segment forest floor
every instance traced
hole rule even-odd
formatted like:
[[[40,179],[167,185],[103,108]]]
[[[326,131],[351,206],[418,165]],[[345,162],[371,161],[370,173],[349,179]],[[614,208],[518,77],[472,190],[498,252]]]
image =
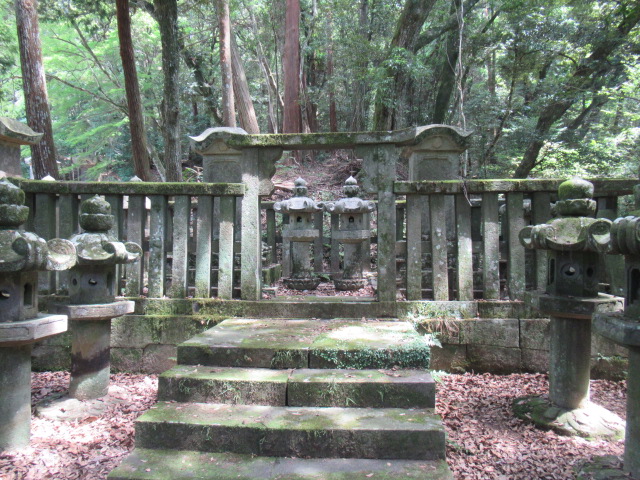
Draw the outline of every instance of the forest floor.
[[[546,376],[541,374],[516,374],[501,376],[486,374],[444,374],[439,380],[437,388],[437,411],[443,417],[447,434],[447,460],[457,480],[478,479],[498,480],[575,479],[574,469],[597,455],[622,455],[624,442],[588,441],[583,439],[560,436],[550,431],[541,431],[512,416],[510,406],[513,399],[520,396],[546,393],[548,386]],[[110,393],[103,408],[87,412],[71,420],[56,419],[49,415],[38,415],[48,401],[58,398],[66,392],[69,376],[66,372],[32,373],[32,390],[33,414],[30,446],[22,450],[0,453],[0,478],[10,480],[71,479],[104,479],[134,446],[134,420],[156,401],[157,376],[122,374],[112,375]],[[625,418],[626,383],[597,380],[591,383],[592,400]]]

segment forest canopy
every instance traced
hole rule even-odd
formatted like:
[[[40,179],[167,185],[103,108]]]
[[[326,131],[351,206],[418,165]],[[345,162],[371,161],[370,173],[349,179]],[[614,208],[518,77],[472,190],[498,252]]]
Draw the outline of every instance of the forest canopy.
[[[640,147],[640,4],[634,1],[482,0],[184,0],[123,1],[41,0],[38,5],[39,32],[56,150],[61,174],[84,179],[129,178],[142,167],[131,159],[149,162],[163,179],[194,179],[188,138],[211,126],[234,125],[259,133],[388,130],[438,122],[474,131],[468,157],[467,176],[476,177],[637,176]],[[27,121],[16,24],[20,4],[28,0],[0,0],[0,115]],[[130,64],[124,47],[126,17],[130,18]],[[143,136],[141,143],[132,142],[132,136]],[[131,111],[137,97],[139,113]]]

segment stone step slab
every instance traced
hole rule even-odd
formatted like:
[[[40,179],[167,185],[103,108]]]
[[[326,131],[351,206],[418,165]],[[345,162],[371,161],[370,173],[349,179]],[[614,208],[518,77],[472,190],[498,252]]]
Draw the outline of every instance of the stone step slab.
[[[137,447],[108,477],[109,480],[206,480],[352,480],[388,479],[427,480],[453,480],[453,476],[444,460],[427,461],[405,460],[340,459],[314,459],[257,457],[239,454],[165,450],[151,450]]]
[[[445,452],[445,432],[439,417],[430,409],[397,409],[292,407],[191,403],[160,402],[136,421],[136,447],[144,448],[209,451],[280,457],[432,460],[443,459]]]
[[[299,369],[292,372],[289,378],[287,392],[287,405],[292,406],[390,408],[435,408],[435,383],[429,372],[422,370],[388,370],[314,369]]]
[[[245,404],[286,406],[287,384],[291,370],[277,370],[262,368],[245,368],[178,365],[159,376],[158,393],[158,400],[183,402]]]
[[[372,369],[397,367],[406,368],[428,368],[430,346],[409,322],[370,320],[372,321],[338,319],[330,320],[229,319],[178,346],[177,356],[178,364],[195,365],[266,368],[341,368]]]
[[[159,376],[158,401],[199,402],[285,406],[404,408],[435,408],[435,384],[429,372],[419,370],[357,370],[341,369],[337,370],[317,369],[279,370],[256,368],[213,367],[178,365]]]

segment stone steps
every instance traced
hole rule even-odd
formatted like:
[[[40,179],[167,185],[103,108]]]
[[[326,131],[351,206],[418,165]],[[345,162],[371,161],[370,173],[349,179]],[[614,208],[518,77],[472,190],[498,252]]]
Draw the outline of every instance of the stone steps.
[[[453,478],[444,458],[445,435],[441,420],[434,412],[435,384],[428,372],[429,346],[409,323],[396,321],[289,319],[229,319],[178,346],[178,365],[161,375],[159,381],[158,403],[138,419],[136,425],[136,448],[110,476],[110,480],[141,479],[282,479],[365,480],[371,478],[440,480]]]
[[[217,367],[178,365],[159,376],[158,401],[205,402],[283,406],[402,408],[433,408],[435,404],[435,384],[430,374],[423,370],[380,370],[316,369],[278,370],[262,368]]]
[[[431,409],[389,409],[321,407],[280,407],[257,405],[241,405],[198,403],[159,402],[150,410],[137,419],[136,426],[136,445],[142,448],[191,450],[285,457],[322,458],[351,458],[433,460],[444,458],[445,438],[443,426]]]
[[[445,461],[387,460],[355,459],[310,459],[267,457],[257,457],[249,455],[187,451],[144,449],[137,447],[127,458],[125,462],[108,475],[110,480],[203,480],[207,479],[226,480],[361,480],[381,479],[432,480],[454,480]]]

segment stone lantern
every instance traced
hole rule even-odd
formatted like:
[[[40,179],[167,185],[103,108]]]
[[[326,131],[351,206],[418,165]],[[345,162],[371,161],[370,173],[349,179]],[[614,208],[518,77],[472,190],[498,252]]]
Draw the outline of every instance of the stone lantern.
[[[75,245],[77,253],[77,266],[70,272],[69,287],[70,305],[56,305],[57,312],[68,314],[72,333],[72,357],[69,395],[80,400],[99,398],[108,392],[110,368],[110,323],[111,319],[134,311],[134,301],[114,301],[117,290],[116,265],[135,262],[142,254],[141,248],[136,244],[119,242],[108,233],[114,222],[109,203],[97,195],[81,203],[80,209],[80,225],[84,232],[72,236],[70,240]]]
[[[529,304],[550,317],[550,339],[549,400],[536,397],[515,400],[514,407],[516,414],[543,426],[556,429],[564,433],[592,437],[614,437],[621,434],[625,424],[619,417],[603,408],[589,402],[590,359],[591,351],[591,315],[597,312],[614,312],[622,309],[622,298],[598,293],[599,272],[598,254],[607,248],[611,223],[608,219],[595,219],[596,203],[592,198],[594,189],[591,183],[578,178],[573,178],[560,184],[556,209],[558,217],[545,224],[525,227],[520,233],[520,241],[526,248],[548,250],[548,277],[545,293],[528,292],[526,298]]]
[[[297,290],[313,290],[319,285],[320,279],[314,273],[311,266],[311,245],[315,239],[319,237],[320,233],[318,229],[314,228],[314,214],[322,210],[322,206],[307,196],[307,182],[299,177],[295,182],[294,197],[274,204],[274,211],[289,215],[289,224],[283,227],[283,242],[291,242],[291,272],[290,277],[283,280],[284,284],[289,288]]]
[[[627,286],[626,301],[624,312],[608,313],[596,313],[593,318],[594,331],[620,345],[628,348],[629,354],[629,364],[627,376],[627,406],[624,463],[624,469],[630,472],[633,478],[640,478],[640,216],[631,216],[616,219],[611,229],[611,239],[609,253],[625,254],[625,274]]]
[[[371,234],[368,222],[368,214],[375,210],[374,202],[361,200],[358,196],[360,189],[354,177],[348,177],[343,188],[343,192],[347,197],[334,202],[329,202],[324,205],[325,211],[338,215],[338,225],[337,230],[332,231],[332,238],[342,243],[344,251],[343,264],[343,271],[341,275],[337,275],[333,279],[336,290],[345,291],[362,289],[365,284],[363,273],[364,262],[369,256],[369,252],[364,251],[364,244]]]
[[[24,204],[25,192],[3,179],[0,183],[0,414],[0,451],[29,445],[31,406],[31,351],[33,342],[67,331],[67,317],[63,315],[43,315],[38,313],[38,270],[66,270],[74,265],[76,258],[73,244],[67,240],[55,239],[47,241],[32,233],[18,230],[28,217],[29,209]]]

